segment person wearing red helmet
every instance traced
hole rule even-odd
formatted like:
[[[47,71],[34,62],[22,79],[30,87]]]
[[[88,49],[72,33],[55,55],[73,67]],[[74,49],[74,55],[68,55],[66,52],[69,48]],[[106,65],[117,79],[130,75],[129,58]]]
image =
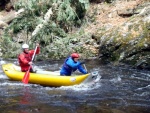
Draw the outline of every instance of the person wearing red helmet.
[[[82,64],[84,64],[84,62],[80,62],[78,61],[80,56],[79,55],[78,53],[72,53],[65,61],[60,72],[60,75],[65,76],[71,76],[72,72],[76,71],[78,69],[81,73],[85,74],[89,73],[82,67]]]
[[[24,72],[28,71],[28,70],[31,64],[32,65],[33,64],[31,60],[32,60],[32,57],[34,53],[34,50],[29,50],[29,46],[27,44],[23,44],[22,46],[23,52],[22,53],[18,55],[18,61],[21,68],[21,71]],[[37,45],[37,49],[35,53],[35,54],[39,54],[40,50],[39,44],[37,42],[36,47]],[[30,72],[34,72],[32,68],[30,68]]]

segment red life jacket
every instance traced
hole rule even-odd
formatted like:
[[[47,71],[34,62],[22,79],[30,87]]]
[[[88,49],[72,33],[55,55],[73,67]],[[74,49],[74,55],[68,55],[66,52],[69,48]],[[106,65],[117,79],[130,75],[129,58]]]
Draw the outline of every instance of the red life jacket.
[[[21,67],[21,71],[27,71],[28,70],[30,65],[28,64],[32,59],[33,53],[34,55],[34,50],[30,50],[28,53],[24,53],[24,52],[18,55],[18,59],[20,67]],[[39,53],[40,49],[38,46],[36,53],[37,55]]]

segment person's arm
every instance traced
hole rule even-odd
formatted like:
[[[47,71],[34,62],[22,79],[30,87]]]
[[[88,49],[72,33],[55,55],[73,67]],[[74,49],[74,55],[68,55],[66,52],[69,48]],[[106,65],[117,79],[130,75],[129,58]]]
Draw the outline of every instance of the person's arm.
[[[83,65],[79,65],[78,68],[78,69],[81,73],[85,74],[89,73],[81,66]]]
[[[19,58],[22,63],[27,65],[28,63],[29,65],[29,62],[22,53],[21,55],[20,53]]]
[[[40,47],[37,47],[36,54],[39,54],[40,50]],[[34,54],[34,50],[30,50],[29,52],[32,56]]]
[[[38,43],[36,44],[37,48],[35,54],[39,54],[40,50],[39,44]],[[33,55],[35,50],[31,50],[28,52],[32,55]]]
[[[73,58],[69,58],[66,62],[66,64],[73,68],[77,68],[80,64],[80,62],[75,62],[71,59]]]

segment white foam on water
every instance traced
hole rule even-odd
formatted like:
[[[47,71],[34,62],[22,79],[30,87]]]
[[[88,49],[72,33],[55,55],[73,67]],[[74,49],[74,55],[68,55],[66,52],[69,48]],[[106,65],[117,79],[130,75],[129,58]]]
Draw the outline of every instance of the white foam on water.
[[[145,78],[137,77],[133,77],[131,78],[136,78],[137,80],[141,80],[146,81],[149,79]]]
[[[3,82],[5,83],[0,83],[0,86],[9,86],[7,85],[14,86],[23,86],[27,84],[19,83],[13,83]],[[28,84],[28,86],[29,86],[29,85]]]
[[[120,82],[122,81],[120,80],[122,80],[120,76],[117,77],[110,80],[110,81],[115,83]]]
[[[0,70],[0,73],[3,73],[3,70]],[[0,69],[1,69],[1,68],[0,67]]]
[[[145,97],[150,95],[150,92],[143,92],[139,94],[137,93],[135,93],[134,96],[136,96]]]
[[[70,86],[62,86],[58,88],[55,89],[62,90],[68,90],[81,91],[87,91],[99,88],[101,85],[97,83],[93,83],[89,84],[82,84]]]
[[[80,91],[87,91],[99,88],[100,86],[101,88],[100,79],[101,81],[101,76],[97,73],[96,79],[95,77],[92,81],[84,82],[78,85],[68,86],[62,86],[57,89],[65,90],[69,90]],[[91,77],[93,76],[91,75],[90,75]]]
[[[143,75],[150,77],[150,74],[146,73],[140,73]]]
[[[66,91],[67,90],[80,91],[87,91],[97,89],[102,86],[101,85],[100,83],[93,83],[95,82],[87,84],[82,84],[70,86],[66,86],[56,87],[41,87],[41,89],[50,90],[62,90]]]
[[[150,89],[150,85],[147,85],[147,86],[136,89],[138,90],[142,90],[146,88]]]
[[[87,91],[99,88],[100,87],[101,87],[100,81],[101,79],[101,74],[100,76],[99,71],[95,70],[93,71],[92,71],[89,80],[90,78],[90,81],[81,83],[82,84],[72,86],[64,87],[64,90],[66,88],[67,89],[71,89],[77,91]]]
[[[91,81],[84,82],[78,85],[68,86],[54,87],[41,87],[43,86],[39,87],[42,89],[49,90],[62,90],[66,91],[66,90],[81,91],[87,91],[97,89],[100,87],[101,87],[100,79],[101,81],[100,77],[101,79],[101,77],[98,73],[97,78],[95,78]]]
[[[0,65],[5,64],[6,64],[6,62],[2,60],[0,60]]]
[[[2,74],[0,74],[0,79],[8,79],[8,77]]]

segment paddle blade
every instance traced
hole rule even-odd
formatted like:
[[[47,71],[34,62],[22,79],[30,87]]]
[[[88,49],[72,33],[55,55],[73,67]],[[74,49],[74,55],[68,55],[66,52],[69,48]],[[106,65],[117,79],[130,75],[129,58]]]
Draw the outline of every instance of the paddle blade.
[[[22,81],[24,84],[28,84],[30,73],[30,67],[27,72],[25,74],[22,80]]]

